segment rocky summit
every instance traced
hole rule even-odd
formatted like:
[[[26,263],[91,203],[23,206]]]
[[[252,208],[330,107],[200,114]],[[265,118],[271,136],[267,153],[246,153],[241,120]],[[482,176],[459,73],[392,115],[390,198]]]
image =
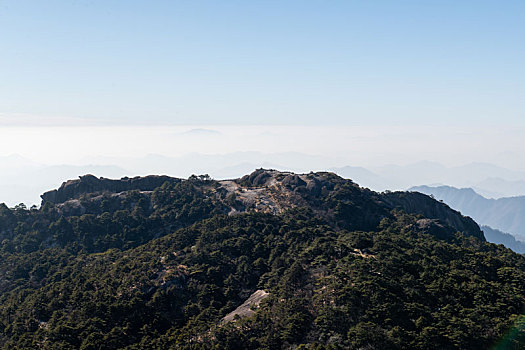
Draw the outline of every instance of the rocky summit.
[[[116,202],[120,201],[133,191],[140,193],[148,202],[148,208],[152,209],[155,204],[152,198],[153,190],[165,184],[198,181],[198,191],[207,198],[213,198],[229,216],[246,212],[281,213],[292,208],[307,207],[322,216],[334,216],[333,208],[327,208],[324,201],[337,193],[344,187],[346,199],[340,203],[339,210],[355,211],[361,208],[366,210],[355,222],[341,222],[346,226],[353,226],[363,229],[373,228],[384,218],[390,216],[390,210],[397,209],[421,215],[428,218],[440,220],[454,230],[483,239],[483,235],[477,224],[472,220],[463,216],[446,205],[418,192],[393,192],[377,193],[360,187],[354,183],[329,172],[321,172],[305,174],[298,174],[273,170],[259,169],[239,179],[214,181],[207,176],[195,176],[187,180],[165,176],[149,176],[112,180],[88,175],[82,176],[78,179],[65,182],[59,189],[47,192],[42,195],[42,205],[48,202],[57,206],[61,213],[66,215],[91,213],[101,214],[100,202],[111,201],[115,209],[119,206]]]

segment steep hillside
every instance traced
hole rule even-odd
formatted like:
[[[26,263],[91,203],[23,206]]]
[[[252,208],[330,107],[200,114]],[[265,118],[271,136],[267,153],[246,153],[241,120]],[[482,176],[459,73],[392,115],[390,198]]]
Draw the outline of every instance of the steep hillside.
[[[448,186],[440,186],[436,187],[426,186],[418,186],[410,189],[410,190],[432,195],[437,199],[442,200],[453,208],[460,211],[465,215],[471,216],[477,222],[512,234],[525,241],[525,197],[523,196],[494,199],[488,199],[478,194],[473,190],[469,188],[460,189]]]
[[[345,349],[486,349],[498,344],[514,350],[524,346],[525,257],[486,242],[478,225],[441,203],[419,193],[375,193],[330,173],[295,174],[261,169],[238,180],[215,181],[206,176],[194,176],[187,180],[169,178],[154,189],[143,178],[114,180],[98,179],[88,176],[62,185],[52,196],[44,194],[41,210],[0,206],[0,344],[2,348],[103,349],[213,349],[281,349],[308,348]]]

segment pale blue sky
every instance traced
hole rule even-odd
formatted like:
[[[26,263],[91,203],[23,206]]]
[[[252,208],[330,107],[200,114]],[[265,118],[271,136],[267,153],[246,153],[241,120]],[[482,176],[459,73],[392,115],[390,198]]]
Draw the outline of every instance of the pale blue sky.
[[[525,1],[329,1],[231,1],[33,0],[0,0],[0,121],[24,120],[25,124],[68,123],[70,118],[110,124],[299,124],[346,125],[463,123],[525,125]]]

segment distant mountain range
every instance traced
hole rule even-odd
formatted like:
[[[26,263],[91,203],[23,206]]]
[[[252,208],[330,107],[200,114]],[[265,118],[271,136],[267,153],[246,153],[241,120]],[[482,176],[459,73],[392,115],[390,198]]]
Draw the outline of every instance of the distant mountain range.
[[[417,186],[410,189],[412,191],[416,191],[433,196],[437,199],[441,200],[455,209],[460,211],[465,215],[472,217],[475,221],[482,225],[486,225],[499,230],[513,234],[519,240],[525,241],[525,196],[521,196],[493,199],[489,199],[482,196],[470,188],[457,188],[449,186]]]
[[[525,254],[525,242],[517,240],[513,235],[494,229],[488,226],[482,225],[481,228],[484,233],[486,240],[491,243],[502,244],[507,247],[518,253]]]
[[[327,169],[375,191],[394,190],[404,190],[418,184],[440,185],[445,184],[456,187],[468,187],[487,198],[495,198],[525,195],[525,172],[503,168],[492,164],[480,163],[472,163],[460,166],[450,167],[434,162],[424,161],[402,165],[364,166],[348,166],[344,156],[336,154],[332,157],[294,152],[268,153],[247,151],[218,154],[186,153],[179,156],[170,156],[155,154],[133,157],[86,157],[79,159],[73,164],[39,164],[18,155],[0,157],[0,201],[12,207],[21,201],[30,206],[39,203],[39,194],[59,185],[63,181],[85,174],[107,177],[139,176],[154,173],[186,178],[193,174],[209,174],[212,178],[221,179],[235,178],[261,167],[297,172],[307,172]],[[210,133],[206,130],[194,129],[191,134]]]
[[[499,178],[495,178],[491,177],[484,180],[475,184],[472,188],[482,195],[489,198],[512,197],[512,196],[523,195],[525,194],[525,180],[516,180],[512,181],[506,180]]]
[[[389,165],[365,168],[348,166],[331,168],[330,170],[346,178],[350,178],[364,186],[377,190],[403,190],[418,184],[430,184],[441,185],[445,184],[457,187],[470,187],[486,197],[495,198],[525,195],[525,172],[512,170],[485,163],[474,163],[453,167],[448,167],[436,162],[423,161],[405,165]]]

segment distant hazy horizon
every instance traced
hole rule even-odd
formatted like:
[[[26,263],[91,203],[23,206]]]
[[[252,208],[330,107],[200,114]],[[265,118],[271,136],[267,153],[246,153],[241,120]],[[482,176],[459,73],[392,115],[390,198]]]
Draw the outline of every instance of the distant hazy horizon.
[[[520,166],[521,138],[520,130],[511,131],[504,128],[485,130],[473,127],[419,126],[385,126],[381,127],[363,126],[348,127],[310,126],[249,126],[201,125],[197,126],[52,126],[30,127],[12,126],[0,128],[0,201],[12,206],[21,202],[28,205],[39,204],[39,195],[48,190],[59,187],[62,182],[89,173],[110,178],[154,174],[162,174],[185,178],[192,174],[209,174],[216,178],[235,178],[246,174],[260,167],[299,172],[320,171],[333,171],[373,190],[404,190],[416,185],[440,184],[461,187],[471,187],[487,197],[525,195],[525,170]]]
[[[336,126],[252,125],[121,126],[0,126],[0,156],[18,155],[41,164],[54,165],[66,163],[75,165],[98,164],[95,158],[122,157],[143,157],[151,153],[171,157],[178,157],[193,153],[210,154],[224,154],[236,152],[251,152],[272,153],[295,152],[328,158],[325,166],[378,166],[391,164],[404,165],[421,161],[430,161],[452,166],[475,162],[489,163],[515,170],[525,170],[521,155],[525,152],[525,143],[521,142],[525,134],[525,128],[498,126],[489,127],[432,125]]]

